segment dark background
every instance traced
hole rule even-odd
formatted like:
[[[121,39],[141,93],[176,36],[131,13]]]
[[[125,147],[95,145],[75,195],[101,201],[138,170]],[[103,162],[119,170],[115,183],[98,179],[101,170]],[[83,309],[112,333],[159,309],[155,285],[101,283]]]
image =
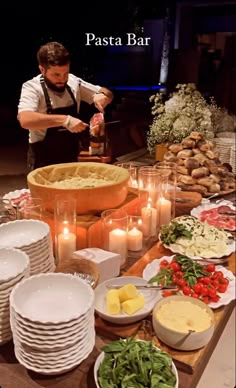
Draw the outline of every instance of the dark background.
[[[36,55],[39,46],[49,41],[59,41],[67,47],[72,56],[71,72],[91,82],[112,88],[115,94],[114,109],[126,95],[132,93],[134,86],[150,88],[158,84],[160,67],[164,22],[168,9],[169,19],[168,25],[170,40],[169,69],[167,89],[170,93],[178,82],[195,82],[205,96],[214,95],[218,103],[236,114],[235,70],[236,62],[236,1],[198,0],[180,1],[168,0],[121,0],[117,2],[107,2],[87,1],[75,3],[69,0],[62,5],[57,2],[29,3],[0,2],[0,72],[1,76],[0,93],[0,142],[17,142],[28,133],[20,128],[16,119],[17,107],[22,83],[38,74]],[[85,46],[85,32],[92,32],[98,36],[118,36],[122,38],[128,32],[135,32],[137,36],[144,36],[153,30],[152,45],[139,51],[132,49],[127,50],[123,47],[105,47]],[[144,102],[146,111],[149,96],[152,92],[146,94],[139,90],[135,92]],[[119,85],[128,89],[118,90]],[[136,112],[142,109],[139,104]]]

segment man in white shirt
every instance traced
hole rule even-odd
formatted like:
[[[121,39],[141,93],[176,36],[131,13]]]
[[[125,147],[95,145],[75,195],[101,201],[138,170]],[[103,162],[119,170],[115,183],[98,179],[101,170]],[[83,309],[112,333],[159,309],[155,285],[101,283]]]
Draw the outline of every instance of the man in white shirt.
[[[39,66],[40,74],[24,83],[22,86],[18,109],[18,117],[21,127],[29,130],[29,139],[28,168],[30,170],[52,164],[72,162],[77,161],[79,149],[79,143],[78,134],[87,128],[88,124],[79,119],[80,102],[84,101],[89,104],[93,104],[99,111],[103,113],[106,106],[112,101],[113,97],[112,92],[106,88],[86,82],[80,78],[70,73],[70,55],[64,46],[57,42],[50,42],[40,47],[37,54],[37,58]]]

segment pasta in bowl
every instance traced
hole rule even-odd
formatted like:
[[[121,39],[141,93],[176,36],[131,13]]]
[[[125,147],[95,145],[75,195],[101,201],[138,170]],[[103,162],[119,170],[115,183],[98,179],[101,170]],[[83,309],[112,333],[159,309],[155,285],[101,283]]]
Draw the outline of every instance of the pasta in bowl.
[[[54,200],[56,195],[63,194],[72,195],[77,201],[77,214],[81,214],[94,213],[118,206],[125,200],[128,192],[128,187],[129,175],[128,171],[120,167],[103,163],[89,162],[81,163],[69,163],[52,165],[36,169],[31,172],[27,175],[27,181],[32,197],[38,197],[43,199],[47,210],[53,211],[54,207]]]

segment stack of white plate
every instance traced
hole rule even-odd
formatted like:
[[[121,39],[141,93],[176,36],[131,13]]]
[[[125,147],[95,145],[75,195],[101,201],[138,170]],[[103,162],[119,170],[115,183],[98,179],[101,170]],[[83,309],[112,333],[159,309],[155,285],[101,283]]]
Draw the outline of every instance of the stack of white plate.
[[[19,282],[25,278],[29,276],[29,257],[23,252],[19,250],[11,248],[1,248],[0,251],[0,344],[7,342],[12,338],[12,334],[10,326],[10,318],[9,297],[12,290],[15,285]]]
[[[49,227],[47,223],[37,220],[24,220],[18,220],[6,223],[0,225],[0,247],[12,247],[17,248],[25,252],[30,257],[30,275],[32,275],[40,273],[53,272],[55,268],[55,260],[53,254],[52,241]]]
[[[217,150],[219,154],[219,158],[222,163],[230,163],[230,158],[231,148],[233,143],[232,138],[216,138],[214,139],[216,150]]]
[[[232,170],[235,175],[236,173],[236,148],[235,144],[231,147],[230,160],[230,165],[232,166]]]
[[[49,274],[34,275],[17,285],[12,292],[10,296],[10,318],[16,357],[20,363],[29,369],[41,374],[54,375],[63,373],[75,367],[88,357],[95,345],[94,310],[94,291],[88,283],[75,275],[60,273],[47,273]]]

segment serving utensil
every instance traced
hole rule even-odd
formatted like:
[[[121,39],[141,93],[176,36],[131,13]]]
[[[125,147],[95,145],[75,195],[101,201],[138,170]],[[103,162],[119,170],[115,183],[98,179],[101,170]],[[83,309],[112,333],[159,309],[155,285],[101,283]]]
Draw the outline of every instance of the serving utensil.
[[[138,289],[143,289],[163,290],[170,290],[177,291],[178,289],[176,285],[172,285],[160,286],[151,285],[147,284],[148,285],[136,285],[134,286]],[[105,286],[109,289],[118,289],[122,287],[121,285],[112,284],[108,284]]]

